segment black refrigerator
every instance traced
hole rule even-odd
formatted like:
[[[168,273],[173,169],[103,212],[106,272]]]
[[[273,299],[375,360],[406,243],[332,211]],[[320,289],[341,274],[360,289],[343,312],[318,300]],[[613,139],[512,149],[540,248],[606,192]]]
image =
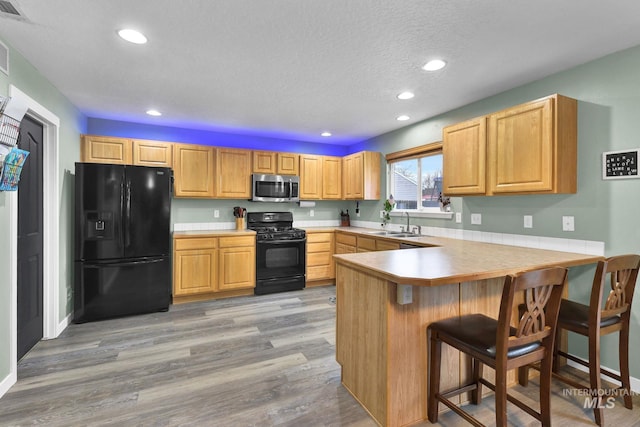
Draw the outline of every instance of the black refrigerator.
[[[172,182],[172,171],[168,168],[88,163],[75,163],[75,247],[74,322],[79,323],[122,316],[167,310],[171,300],[170,209]]]

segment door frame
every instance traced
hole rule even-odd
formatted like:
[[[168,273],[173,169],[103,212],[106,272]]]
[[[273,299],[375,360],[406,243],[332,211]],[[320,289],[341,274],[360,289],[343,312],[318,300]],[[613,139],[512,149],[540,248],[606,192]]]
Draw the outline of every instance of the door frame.
[[[43,124],[43,339],[52,339],[57,337],[67,325],[66,319],[60,322],[59,317],[60,295],[59,282],[59,200],[60,196],[59,187],[59,133],[60,121],[57,116],[14,85],[10,85],[9,92],[12,102],[16,102],[27,107],[27,114]],[[18,192],[8,192],[7,196],[10,227],[9,256],[10,301],[11,305],[10,322],[10,374],[14,384],[17,377],[17,276]]]

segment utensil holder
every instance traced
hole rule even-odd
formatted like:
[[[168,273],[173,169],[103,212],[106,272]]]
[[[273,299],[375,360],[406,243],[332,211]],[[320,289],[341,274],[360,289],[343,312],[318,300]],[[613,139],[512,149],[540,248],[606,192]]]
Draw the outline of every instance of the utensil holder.
[[[236,230],[244,230],[245,228],[245,218],[237,218],[235,219],[236,223]]]

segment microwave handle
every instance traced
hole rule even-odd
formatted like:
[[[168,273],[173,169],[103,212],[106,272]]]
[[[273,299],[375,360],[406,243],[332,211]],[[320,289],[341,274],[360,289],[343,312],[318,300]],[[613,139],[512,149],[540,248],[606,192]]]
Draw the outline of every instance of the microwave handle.
[[[293,186],[292,181],[293,180],[289,179],[289,198],[290,200],[293,196]]]

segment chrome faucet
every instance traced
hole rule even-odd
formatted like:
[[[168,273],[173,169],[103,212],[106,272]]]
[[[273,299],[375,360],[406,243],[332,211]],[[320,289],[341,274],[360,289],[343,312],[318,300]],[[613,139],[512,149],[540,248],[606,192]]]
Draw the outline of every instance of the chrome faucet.
[[[410,217],[408,212],[405,212],[406,216],[407,216],[407,220],[406,229],[403,231],[410,232]]]

